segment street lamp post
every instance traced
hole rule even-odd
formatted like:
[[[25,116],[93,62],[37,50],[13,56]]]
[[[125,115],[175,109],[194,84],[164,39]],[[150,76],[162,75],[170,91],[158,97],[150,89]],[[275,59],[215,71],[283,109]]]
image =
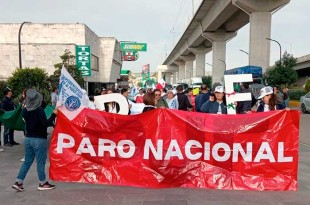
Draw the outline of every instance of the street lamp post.
[[[223,62],[225,66],[225,70],[226,70],[226,66],[227,68],[226,63],[224,60],[218,59],[219,61]]]
[[[277,41],[273,39],[269,38],[264,38],[267,40],[275,42],[279,45],[280,51],[280,64],[282,64],[282,51],[281,44]]]
[[[19,53],[19,68],[22,69],[22,62],[21,47],[21,32],[23,25],[27,23],[32,23],[30,22],[23,22],[20,26],[18,35],[18,39]]]

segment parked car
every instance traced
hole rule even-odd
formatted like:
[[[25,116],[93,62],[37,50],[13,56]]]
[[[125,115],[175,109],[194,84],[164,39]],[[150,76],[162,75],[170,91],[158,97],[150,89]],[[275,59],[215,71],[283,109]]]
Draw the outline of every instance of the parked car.
[[[302,113],[305,113],[310,112],[310,93],[309,91],[306,95],[301,97],[300,100],[300,106]]]

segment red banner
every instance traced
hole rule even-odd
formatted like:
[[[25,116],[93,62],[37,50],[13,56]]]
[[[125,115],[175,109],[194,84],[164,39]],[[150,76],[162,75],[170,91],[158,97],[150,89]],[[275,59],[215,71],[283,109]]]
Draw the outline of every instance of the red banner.
[[[299,141],[299,125],[300,113],[296,111],[277,111],[244,115],[216,115],[172,110],[161,108],[137,115],[127,116],[108,113],[85,109],[71,122],[63,114],[59,113],[50,148],[50,179],[58,181],[119,185],[153,188],[178,187],[207,188],[237,190],[297,190],[298,145]]]

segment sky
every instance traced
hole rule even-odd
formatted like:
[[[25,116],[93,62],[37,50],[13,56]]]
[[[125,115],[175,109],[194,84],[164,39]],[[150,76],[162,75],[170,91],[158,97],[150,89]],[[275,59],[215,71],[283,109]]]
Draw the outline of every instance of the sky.
[[[90,0],[86,1],[78,0],[29,0],[25,1],[17,0],[0,0],[0,23],[20,23],[24,21],[30,21],[34,23],[84,23],[100,37],[115,37],[120,41],[131,41],[147,43],[148,47],[148,52],[141,52],[138,60],[134,62],[123,62],[123,69],[131,70],[134,72],[140,72],[144,64],[151,64],[151,71],[156,71],[156,66],[163,63],[166,56],[170,53],[191,20],[193,13],[199,6],[202,0],[158,0],[154,1],[146,0]],[[272,21],[272,31],[271,38],[280,42],[282,46],[282,51],[286,50],[295,57],[299,57],[305,55],[310,54],[310,26],[309,28],[310,16],[309,12],[310,6],[310,0],[291,0],[289,4],[273,14]],[[226,59],[227,69],[247,65],[248,63],[248,56],[244,53],[240,52],[239,49],[249,51],[249,24],[238,31],[238,35],[227,43]],[[275,43],[271,42],[271,66],[279,57],[279,46]],[[212,64],[212,51],[206,55],[206,63]],[[206,70],[211,70],[211,66],[206,65]]]

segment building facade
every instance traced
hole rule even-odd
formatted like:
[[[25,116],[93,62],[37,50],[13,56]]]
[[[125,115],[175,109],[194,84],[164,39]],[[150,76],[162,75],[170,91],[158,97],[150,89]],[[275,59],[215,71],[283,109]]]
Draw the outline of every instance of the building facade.
[[[55,71],[54,64],[61,62],[60,56],[64,54],[65,50],[70,50],[75,56],[75,45],[89,45],[91,48],[91,58],[92,76],[83,78],[87,82],[85,86],[87,89],[104,84],[115,84],[120,77],[121,67],[122,67],[121,54],[119,47],[119,43],[117,39],[113,37],[99,37],[89,28],[84,24],[77,23],[75,24],[47,24],[27,23],[22,27],[21,34],[21,43],[22,67],[37,67],[45,69],[50,76]],[[0,24],[0,79],[5,80],[11,76],[13,71],[19,66],[18,35],[21,24]]]

